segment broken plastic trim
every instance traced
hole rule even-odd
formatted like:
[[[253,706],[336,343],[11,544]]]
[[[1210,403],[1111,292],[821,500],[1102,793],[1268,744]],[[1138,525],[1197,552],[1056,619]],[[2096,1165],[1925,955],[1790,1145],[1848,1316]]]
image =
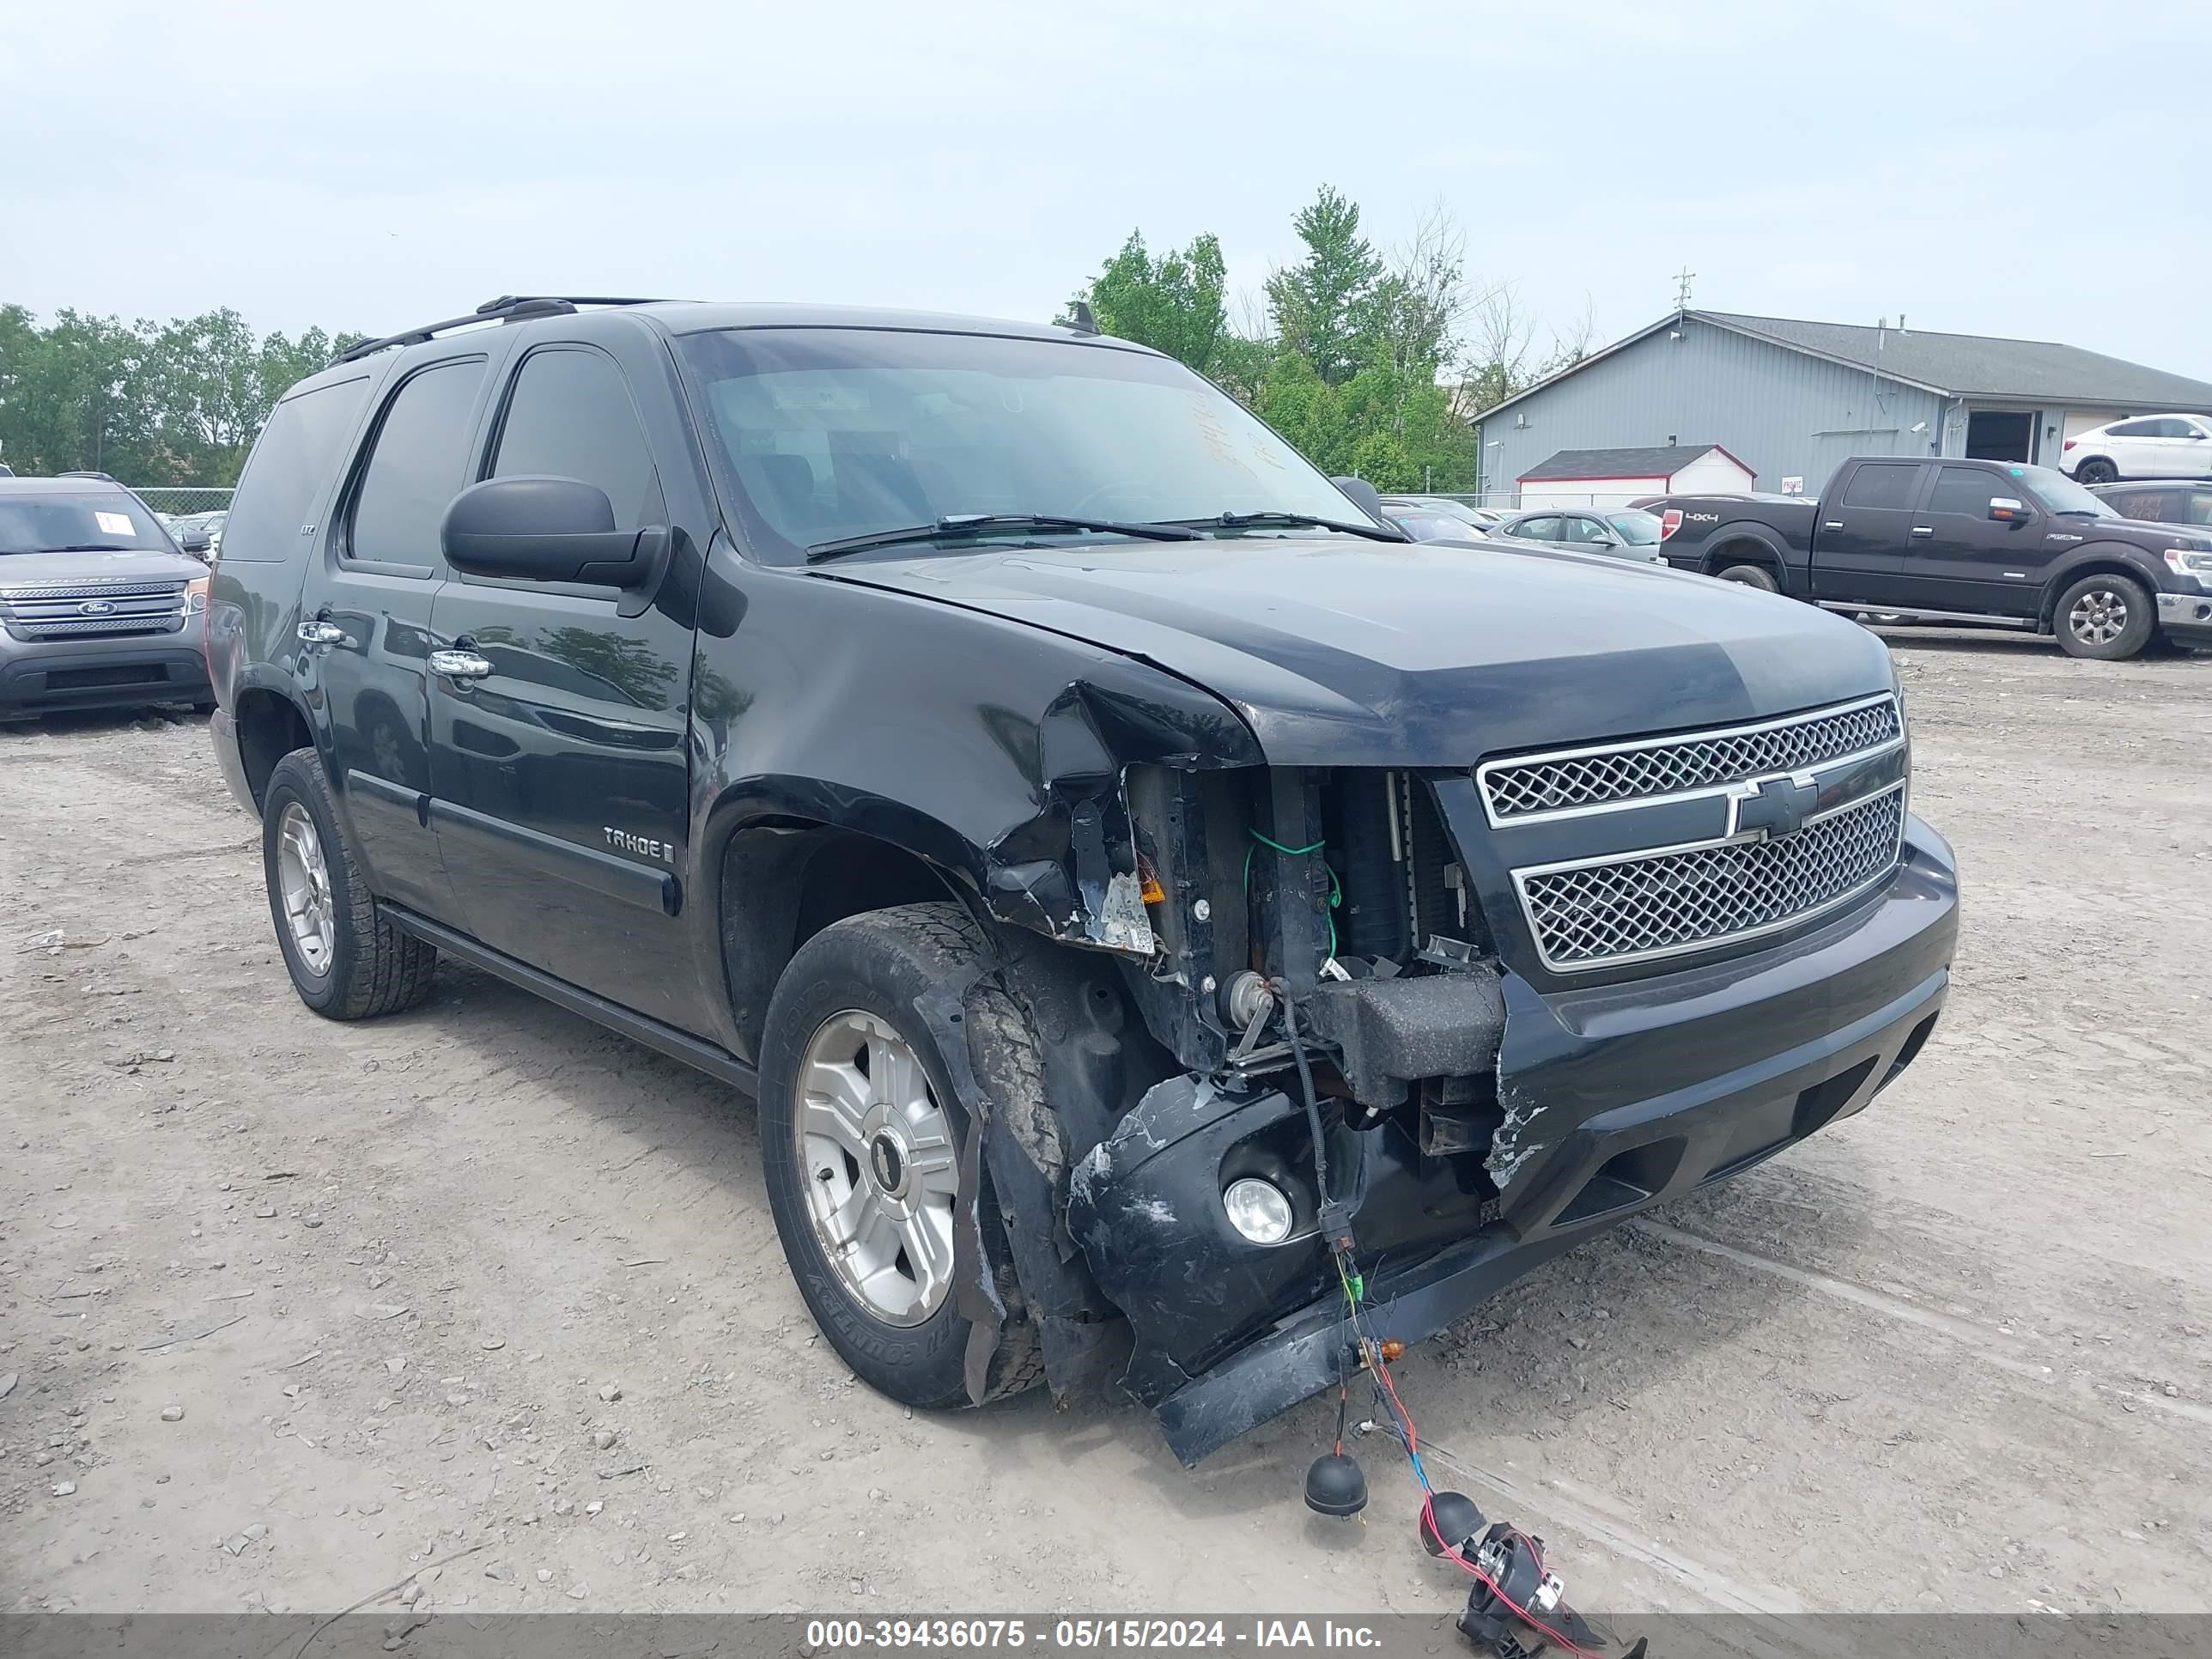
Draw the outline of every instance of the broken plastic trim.
[[[954,1215],[954,1303],[960,1315],[970,1322],[970,1334],[963,1361],[963,1379],[972,1403],[981,1406],[988,1395],[990,1364],[1001,1340],[1010,1314],[999,1291],[984,1245],[979,1207],[983,1143],[992,1115],[988,1102],[975,1080],[965,1029],[965,1005],[969,992],[993,969],[989,964],[981,964],[957,987],[942,987],[915,1000],[915,1009],[932,1035],[963,1112],[966,1126],[960,1152]]]

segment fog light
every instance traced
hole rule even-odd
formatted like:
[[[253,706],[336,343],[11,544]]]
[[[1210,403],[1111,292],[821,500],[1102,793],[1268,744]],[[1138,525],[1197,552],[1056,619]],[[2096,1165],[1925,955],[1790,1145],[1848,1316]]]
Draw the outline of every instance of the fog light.
[[[1293,1223],[1293,1212],[1286,1194],[1263,1178],[1246,1177],[1233,1182],[1223,1194],[1224,1208],[1232,1226],[1249,1242],[1263,1245],[1279,1243],[1290,1236]]]

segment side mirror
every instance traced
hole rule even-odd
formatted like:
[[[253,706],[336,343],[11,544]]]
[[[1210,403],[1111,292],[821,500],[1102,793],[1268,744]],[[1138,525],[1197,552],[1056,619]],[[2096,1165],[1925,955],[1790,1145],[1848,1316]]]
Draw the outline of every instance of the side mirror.
[[[182,551],[190,555],[205,556],[210,550],[212,544],[210,537],[204,531],[188,531],[182,533],[179,544]]]
[[[2018,524],[2026,522],[2032,515],[2021,501],[2014,498],[1995,497],[1990,499],[1988,512],[1989,519],[1995,521]]]
[[[618,531],[611,500],[599,488],[574,479],[540,477],[513,477],[485,480],[463,489],[448,506],[440,537],[446,558],[455,569],[471,574],[535,580],[571,582],[629,589],[648,583],[659,562],[653,556],[665,531]]]
[[[1394,524],[1384,511],[1379,492],[1372,484],[1353,477],[1339,476],[1331,480],[1345,495],[1370,517],[1381,523]]]

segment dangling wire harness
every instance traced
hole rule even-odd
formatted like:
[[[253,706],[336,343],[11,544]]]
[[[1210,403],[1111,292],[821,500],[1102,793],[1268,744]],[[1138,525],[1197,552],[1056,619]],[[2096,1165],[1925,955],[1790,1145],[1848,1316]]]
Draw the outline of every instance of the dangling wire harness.
[[[1580,1659],[1603,1659],[1599,1650],[1572,1640],[1541,1612],[1514,1599],[1492,1573],[1468,1558],[1461,1547],[1468,1540],[1443,1539],[1434,1516],[1436,1492],[1421,1456],[1418,1431],[1412,1414],[1397,1391],[1390,1369],[1391,1359],[1403,1352],[1402,1345],[1377,1339],[1367,1319],[1364,1279],[1354,1256],[1350,1218],[1330,1188],[1324,1129],[1299,1007],[1287,984],[1278,981],[1273,987],[1282,1002],[1285,1030],[1298,1077],[1313,1146],[1315,1175],[1322,1228],[1346,1304],[1347,1316],[1362,1362],[1370,1373],[1376,1406],[1402,1448],[1422,1492],[1421,1528],[1440,1545],[1438,1553],[1485,1586],[1491,1596],[1543,1638]],[[1545,1572],[1540,1541],[1515,1530],[1511,1535],[1526,1547],[1540,1579]],[[1340,1377],[1336,1450],[1340,1455],[1348,1391]]]

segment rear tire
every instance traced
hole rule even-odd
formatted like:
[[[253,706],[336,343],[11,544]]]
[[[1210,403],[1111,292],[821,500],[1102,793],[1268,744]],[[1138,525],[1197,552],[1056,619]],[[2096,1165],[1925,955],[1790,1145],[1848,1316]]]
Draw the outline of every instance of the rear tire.
[[[2118,480],[2119,474],[2116,465],[2109,459],[2100,457],[2086,459],[2077,465],[2074,475],[2076,481],[2085,486],[2113,483]]]
[[[2138,655],[2152,640],[2155,624],[2153,599],[2148,590],[2128,578],[2100,573],[2085,576],[2069,585],[2058,598],[2052,621],[2060,647],[2070,656],[2096,660],[2124,660]]]
[[[1723,568],[1717,574],[1718,580],[1736,583],[1769,592],[1780,592],[1780,584],[1773,572],[1766,567],[1752,564],[1737,564]]]
[[[335,815],[325,775],[314,749],[302,749],[284,756],[273,769],[263,796],[264,878],[278,942],[296,992],[310,1009],[332,1019],[352,1020],[398,1012],[421,1002],[431,988],[437,957],[434,948],[396,929],[381,915]]]
[[[758,1101],[763,1163],[772,1213],[792,1272],[816,1323],[856,1376],[901,1404],[932,1410],[969,1407],[964,1362],[972,1324],[959,1310],[959,1285],[950,1277],[949,1198],[969,1124],[935,1039],[915,1008],[918,998],[969,982],[993,951],[979,926],[957,902],[904,905],[839,921],[806,941],[786,968],[770,1002],[763,1040]],[[970,1057],[980,1088],[1004,1110],[1042,1105],[1035,1036],[1006,994],[983,981],[970,989]],[[986,1400],[1018,1393],[1042,1377],[1035,1328],[1022,1316],[1020,1294],[997,1211],[986,1193],[980,1216],[988,1263],[1009,1314],[987,1382]],[[1019,1044],[1000,1040],[1010,1012],[1029,1040]]]

